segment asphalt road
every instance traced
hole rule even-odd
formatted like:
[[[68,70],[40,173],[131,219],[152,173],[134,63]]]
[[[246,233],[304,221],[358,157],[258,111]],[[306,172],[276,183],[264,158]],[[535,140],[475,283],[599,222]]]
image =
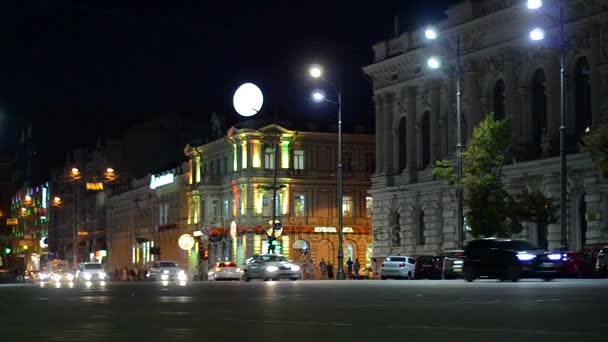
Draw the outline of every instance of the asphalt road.
[[[313,341],[398,341],[593,341],[608,336],[608,279],[558,280],[549,283],[533,280],[516,283],[504,283],[488,280],[466,283],[461,280],[441,281],[311,281],[190,283],[185,286],[150,283],[114,283],[101,287],[63,287],[32,285],[0,285],[0,333],[3,341]]]

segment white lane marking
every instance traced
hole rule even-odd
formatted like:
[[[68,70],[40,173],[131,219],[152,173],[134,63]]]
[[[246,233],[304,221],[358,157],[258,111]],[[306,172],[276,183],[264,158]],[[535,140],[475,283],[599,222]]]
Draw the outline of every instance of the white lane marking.
[[[41,297],[39,298],[38,299],[38,300],[43,301],[47,300],[49,299],[45,297]]]
[[[192,312],[188,312],[182,311],[172,312],[162,311],[158,314],[165,315],[183,315],[192,314]]]
[[[536,335],[562,335],[573,336],[577,335],[594,336],[598,336],[600,335],[595,333],[573,332],[557,331],[535,330],[523,330],[501,329],[473,328],[446,327],[430,326],[416,326],[394,325],[385,325],[385,327],[392,328],[416,329],[421,330],[438,330],[457,331],[480,332],[505,333],[533,334]]]
[[[224,318],[225,321],[248,322],[253,323],[276,324],[280,324],[303,325],[314,325],[337,326],[352,326],[354,325],[349,323],[333,322],[325,322],[303,321],[289,321],[267,320],[261,321],[249,319],[250,320],[239,320],[231,318]]]

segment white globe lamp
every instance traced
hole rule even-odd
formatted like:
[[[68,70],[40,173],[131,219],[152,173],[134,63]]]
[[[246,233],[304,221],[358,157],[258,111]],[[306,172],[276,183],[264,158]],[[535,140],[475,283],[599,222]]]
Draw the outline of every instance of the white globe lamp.
[[[240,86],[236,91],[233,97],[233,105],[235,109],[238,114],[245,117],[249,117],[254,115],[258,113],[262,107],[264,99],[263,94],[259,87],[252,83],[245,83]]]

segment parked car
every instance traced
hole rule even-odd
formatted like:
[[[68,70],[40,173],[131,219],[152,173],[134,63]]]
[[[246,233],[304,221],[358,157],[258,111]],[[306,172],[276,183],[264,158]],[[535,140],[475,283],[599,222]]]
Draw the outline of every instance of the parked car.
[[[451,250],[445,252],[443,261],[442,278],[445,279],[451,279],[462,278],[462,274],[464,261],[464,250]]]
[[[560,275],[566,277],[592,277],[596,275],[595,264],[594,259],[590,255],[580,252],[567,252],[562,255],[563,264],[562,265]]]
[[[415,275],[415,267],[416,261],[414,257],[408,256],[387,256],[381,266],[381,279],[398,278],[402,279],[405,278],[410,279],[414,279]]]
[[[293,280],[298,280],[301,276],[300,266],[292,262],[285,259],[284,256],[275,254],[259,254],[248,259],[244,268],[243,279],[245,281],[249,281],[257,278],[266,281],[271,280],[279,280],[282,278],[287,278]]]
[[[173,261],[159,261],[153,263],[147,275],[149,279],[156,281],[160,280],[161,281],[185,281],[188,279],[184,269],[179,267],[177,263]]]
[[[241,270],[237,266],[234,262],[220,262],[215,264],[213,268],[208,272],[208,280],[212,281],[227,280],[241,280],[242,274]]]
[[[506,280],[515,282],[524,277],[537,277],[548,281],[554,278],[558,275],[562,262],[562,252],[557,252],[553,253],[544,251],[524,240],[494,239],[481,239],[470,242],[465,249],[465,257],[463,271],[463,276],[466,281],[470,282],[480,277],[496,277],[502,281]]]
[[[601,275],[605,277],[608,277],[608,246],[606,246],[601,249],[597,255],[596,267],[596,271]]]
[[[441,279],[442,275],[442,269],[444,256],[440,256],[424,255],[416,257],[415,272],[415,279]]]

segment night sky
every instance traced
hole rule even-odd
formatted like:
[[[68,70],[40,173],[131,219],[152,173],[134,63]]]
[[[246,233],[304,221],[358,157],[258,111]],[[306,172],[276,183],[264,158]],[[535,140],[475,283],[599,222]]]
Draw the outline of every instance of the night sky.
[[[93,144],[98,133],[117,136],[128,126],[162,113],[175,112],[206,121],[212,112],[224,113],[232,122],[237,119],[231,104],[233,91],[243,82],[252,81],[263,89],[266,99],[264,110],[275,109],[283,115],[299,115],[314,120],[333,115],[335,108],[309,102],[309,93],[318,86],[307,78],[306,67],[311,62],[323,63],[332,77],[340,75],[343,86],[344,120],[346,125],[357,123],[373,126],[372,86],[363,76],[360,68],[372,62],[371,45],[393,35],[393,17],[399,14],[402,31],[443,17],[443,10],[454,0],[412,1],[340,2],[262,1],[69,1],[55,0],[29,1],[7,0],[0,5],[0,153],[11,153],[19,126],[29,117],[46,118],[52,138],[48,145],[63,162],[64,153],[73,147]]]

